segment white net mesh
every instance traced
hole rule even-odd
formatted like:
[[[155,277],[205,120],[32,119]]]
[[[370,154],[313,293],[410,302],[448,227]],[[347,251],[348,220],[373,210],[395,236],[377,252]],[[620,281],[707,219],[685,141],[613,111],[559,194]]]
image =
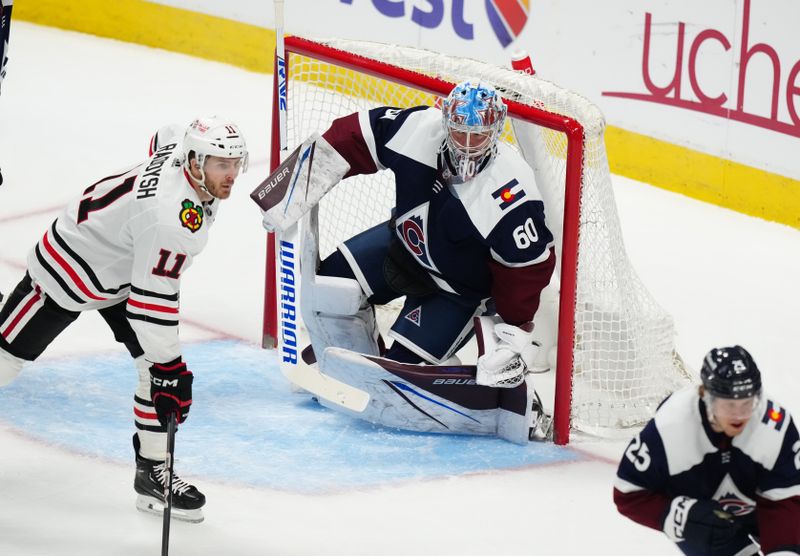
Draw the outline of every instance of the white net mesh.
[[[572,427],[587,432],[606,435],[641,424],[651,417],[658,403],[669,393],[686,383],[688,374],[674,351],[672,320],[645,289],[628,261],[619,224],[603,138],[605,124],[601,112],[585,98],[546,81],[508,69],[480,62],[406,47],[354,41],[319,41],[331,47],[455,83],[468,78],[479,78],[494,84],[503,97],[578,120],[585,130],[578,257],[578,275],[574,349]],[[381,105],[406,107],[437,102],[432,94],[292,52],[288,61],[288,144],[291,149],[315,131],[324,132],[335,118]],[[386,220],[394,203],[394,185],[391,173],[385,171],[369,176],[356,176],[345,181],[324,198],[320,206],[320,256],[329,255],[340,242],[365,229]],[[567,146],[566,135],[534,124],[515,120],[513,125],[507,124],[503,139],[521,150],[533,168],[545,202],[549,227],[554,231],[560,261]]]

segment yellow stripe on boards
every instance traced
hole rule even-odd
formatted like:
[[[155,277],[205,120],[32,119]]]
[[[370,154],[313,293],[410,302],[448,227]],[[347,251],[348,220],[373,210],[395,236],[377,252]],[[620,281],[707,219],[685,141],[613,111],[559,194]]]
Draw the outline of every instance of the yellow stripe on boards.
[[[800,229],[800,181],[704,153],[612,126],[608,126],[605,135],[610,167],[613,173],[641,181],[700,200],[750,215],[785,224]]]
[[[14,19],[102,36],[164,49],[215,61],[224,62],[257,72],[272,73],[275,38],[275,31],[240,22],[140,0],[17,0],[14,4]],[[269,3],[265,2],[265,9],[269,9]]]

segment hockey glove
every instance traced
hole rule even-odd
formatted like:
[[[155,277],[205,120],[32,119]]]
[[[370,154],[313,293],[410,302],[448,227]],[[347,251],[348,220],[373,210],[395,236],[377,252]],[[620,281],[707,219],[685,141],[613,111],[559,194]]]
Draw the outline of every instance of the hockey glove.
[[[192,401],[192,390],[193,374],[179,358],[165,364],[155,364],[150,367],[151,383],[151,397],[159,422],[166,427],[170,414],[175,414],[178,423],[182,423],[186,420]]]
[[[709,552],[719,550],[725,547],[735,539],[739,532],[739,525],[732,514],[725,511],[720,503],[714,500],[700,500],[682,496],[673,499],[664,523],[664,531],[670,539],[677,543],[684,541],[689,545],[697,549]]]
[[[532,324],[529,323],[520,327],[504,323],[500,317],[476,317],[475,322],[475,328],[479,343],[479,357],[477,362],[476,383],[480,385],[505,388],[512,388],[521,384],[524,379],[524,374],[535,359],[539,346],[533,339]]]

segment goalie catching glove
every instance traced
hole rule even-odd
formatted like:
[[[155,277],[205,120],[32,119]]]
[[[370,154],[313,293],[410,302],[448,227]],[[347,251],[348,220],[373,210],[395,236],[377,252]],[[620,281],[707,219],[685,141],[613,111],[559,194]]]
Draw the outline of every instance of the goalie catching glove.
[[[178,423],[183,423],[188,416],[189,409],[192,403],[192,389],[193,375],[179,357],[171,362],[164,364],[155,364],[150,367],[151,383],[151,397],[159,422],[166,427],[171,414],[175,414]]]
[[[503,322],[499,316],[484,316],[475,318],[475,330],[478,337],[479,353],[477,364],[476,383],[485,386],[505,388],[514,388],[523,382],[525,373],[533,364],[539,349],[539,344],[533,340],[533,324],[529,322],[520,326],[516,326]]]
[[[350,168],[349,164],[320,134],[314,134],[305,141],[260,184],[250,195],[262,210],[264,228],[269,232],[284,231],[293,225],[312,208],[318,204],[322,197],[346,175]]]

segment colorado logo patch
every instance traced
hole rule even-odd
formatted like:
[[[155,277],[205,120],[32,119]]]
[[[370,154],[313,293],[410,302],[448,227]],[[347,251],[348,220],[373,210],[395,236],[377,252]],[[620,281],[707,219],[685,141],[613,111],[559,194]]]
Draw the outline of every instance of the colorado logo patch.
[[[203,210],[202,206],[196,205],[189,199],[185,199],[182,203],[182,209],[179,214],[179,218],[182,226],[189,229],[193,233],[197,232],[201,227],[203,222]]]
[[[509,182],[493,192],[492,191],[492,196],[498,203],[499,206],[503,211],[515,205],[520,200],[525,197],[525,191],[516,179],[514,179]]]

